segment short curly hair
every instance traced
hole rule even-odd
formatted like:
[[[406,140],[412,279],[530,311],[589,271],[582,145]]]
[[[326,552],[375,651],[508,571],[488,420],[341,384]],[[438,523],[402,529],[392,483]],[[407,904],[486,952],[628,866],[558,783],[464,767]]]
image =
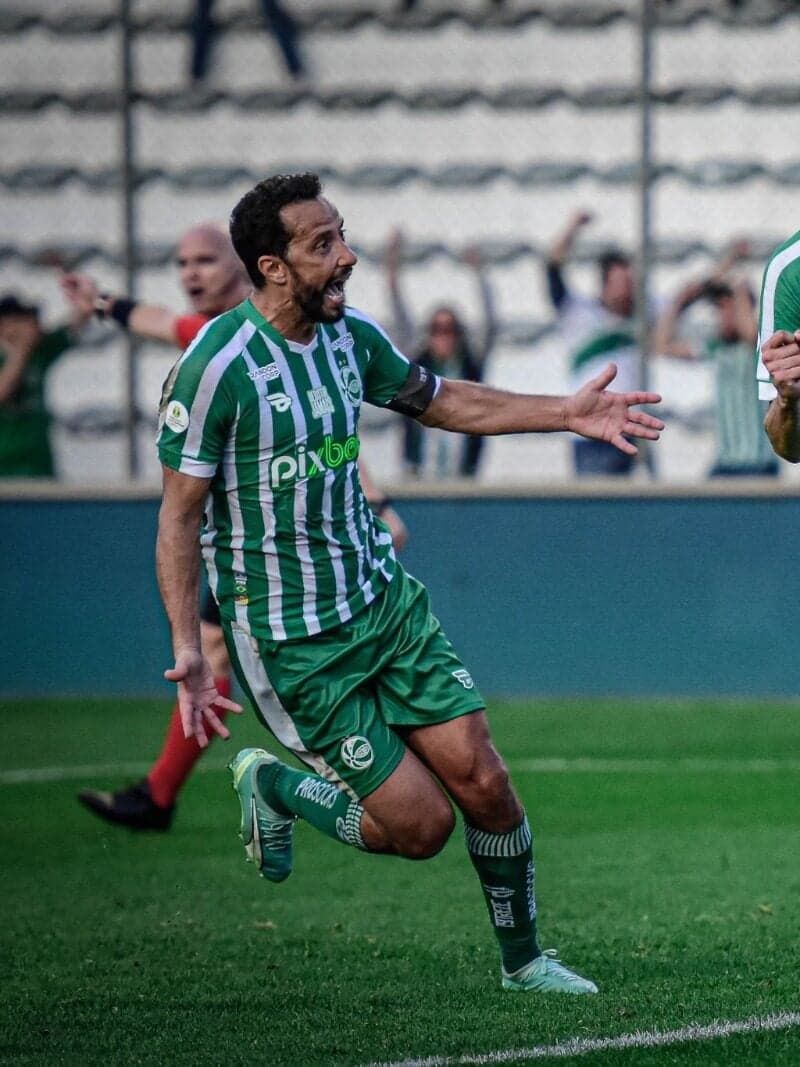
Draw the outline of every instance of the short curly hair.
[[[261,181],[241,198],[232,211],[230,219],[230,235],[235,250],[245,267],[248,275],[256,288],[262,289],[266,281],[258,268],[258,259],[265,255],[284,256],[291,236],[286,230],[280,216],[281,209],[293,203],[315,199],[322,194],[321,180],[317,174],[309,172],[301,174],[275,175]]]

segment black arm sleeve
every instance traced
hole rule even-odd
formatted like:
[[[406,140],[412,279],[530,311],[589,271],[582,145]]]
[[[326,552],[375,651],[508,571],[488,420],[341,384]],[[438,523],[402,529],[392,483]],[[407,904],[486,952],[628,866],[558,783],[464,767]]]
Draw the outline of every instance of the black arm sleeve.
[[[416,418],[423,414],[431,402],[436,392],[437,376],[416,363],[411,363],[406,381],[394,397],[386,406],[392,410],[404,415]]]
[[[568,292],[560,265],[549,261],[546,265],[546,272],[549,296],[554,307],[558,309],[567,298]]]

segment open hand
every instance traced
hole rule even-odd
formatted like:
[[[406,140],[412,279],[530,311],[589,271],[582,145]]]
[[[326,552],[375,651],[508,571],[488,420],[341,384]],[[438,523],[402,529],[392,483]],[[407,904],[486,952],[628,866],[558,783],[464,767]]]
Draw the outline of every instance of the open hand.
[[[662,421],[645,412],[630,410],[634,405],[659,403],[661,399],[659,394],[641,391],[625,393],[615,393],[606,389],[616,376],[618,367],[611,362],[602,372],[565,401],[565,420],[567,429],[584,437],[609,442],[625,454],[634,455],[638,450],[625,436],[657,440],[664,425]]]
[[[184,648],[177,653],[174,668],[167,669],[164,673],[165,679],[178,683],[178,702],[185,738],[194,737],[200,748],[206,748],[209,742],[206,724],[219,736],[227,740],[231,733],[215,713],[214,706],[237,713],[242,711],[241,706],[227,698],[220,696],[215,687],[211,668],[198,649]]]

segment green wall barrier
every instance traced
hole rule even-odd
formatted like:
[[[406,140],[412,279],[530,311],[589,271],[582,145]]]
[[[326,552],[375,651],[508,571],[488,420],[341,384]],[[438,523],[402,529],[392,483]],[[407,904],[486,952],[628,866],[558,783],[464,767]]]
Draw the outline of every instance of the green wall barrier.
[[[412,536],[402,561],[429,586],[435,612],[481,688],[489,694],[795,694],[800,686],[800,671],[793,622],[800,586],[792,550],[800,532],[800,501],[792,496],[673,496],[671,495],[480,497],[397,501]],[[0,692],[5,695],[171,694],[161,672],[170,662],[170,644],[154,578],[154,544],[158,501],[147,499],[0,499],[2,638],[0,645]]]

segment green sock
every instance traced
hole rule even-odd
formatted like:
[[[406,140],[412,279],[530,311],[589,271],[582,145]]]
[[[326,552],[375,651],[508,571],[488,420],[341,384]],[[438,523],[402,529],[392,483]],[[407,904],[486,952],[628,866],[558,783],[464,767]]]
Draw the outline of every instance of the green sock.
[[[277,762],[259,768],[257,775],[257,784],[267,803],[281,813],[300,817],[331,838],[367,851],[361,833],[361,820],[364,810],[361,804],[335,785],[314,774],[297,770]]]
[[[541,955],[536,936],[536,914],[532,836],[527,819],[524,815],[522,822],[513,830],[503,833],[486,832],[465,824],[466,843],[471,861],[478,874],[495,934],[500,946],[503,968],[509,975]]]

